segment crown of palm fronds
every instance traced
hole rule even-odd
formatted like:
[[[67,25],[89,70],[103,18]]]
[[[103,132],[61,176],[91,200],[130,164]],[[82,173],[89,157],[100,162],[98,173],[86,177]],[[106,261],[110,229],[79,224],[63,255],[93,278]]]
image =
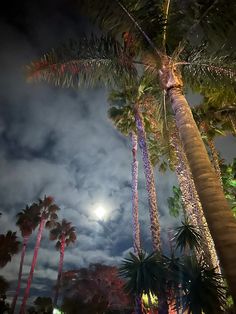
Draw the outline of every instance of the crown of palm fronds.
[[[103,31],[108,32],[113,35],[121,34],[127,33],[131,34],[134,39],[134,45],[136,48],[147,46],[145,39],[137,28],[136,22],[140,28],[144,28],[146,32],[152,40],[157,40],[162,33],[162,31],[165,25],[165,21],[162,8],[162,4],[154,0],[137,0],[139,1],[131,0],[122,1],[112,0],[114,1],[106,0],[102,1],[96,0],[77,0],[78,3],[84,11]],[[132,20],[133,17],[136,23]]]
[[[78,87],[82,85],[85,86],[91,86],[98,85],[102,83],[110,86],[118,83],[124,76],[132,76],[136,74],[136,70],[131,59],[119,42],[108,36],[97,37],[92,36],[89,38],[84,37],[78,41],[71,41],[54,50],[46,54],[38,61],[32,63],[31,65],[27,66],[27,76],[29,80],[43,80],[54,83],[56,85]]]
[[[168,53],[172,54],[179,43],[189,40],[194,43],[199,42],[199,38],[206,40],[215,46],[220,39],[223,44],[227,39],[229,34],[235,25],[236,4],[231,1],[219,0],[191,0],[187,1],[175,0],[166,0],[162,1],[148,0],[141,0],[137,1],[133,0],[124,1],[114,0],[104,0],[102,3],[98,0],[77,0],[80,6],[85,9],[85,14],[89,15],[95,23],[101,27],[103,31],[112,32],[116,35],[125,32],[131,32],[135,38],[135,43],[144,46],[147,44],[143,35],[144,32],[158,47],[166,44]],[[167,33],[167,40],[163,40]]]
[[[226,302],[226,288],[222,285],[223,281],[222,275],[216,272],[215,268],[210,268],[204,263],[203,259],[198,260],[193,257],[185,257],[183,260],[181,270],[181,287],[184,292],[181,302],[185,311],[187,309],[191,312],[195,313],[202,311],[207,314],[212,314],[217,308],[217,311],[225,306]]]
[[[142,251],[138,256],[134,255],[135,254],[130,253],[130,257],[123,260],[122,264],[119,270],[119,275],[128,280],[125,285],[125,291],[129,293],[139,295],[144,293],[148,294],[149,292],[154,293],[156,292],[158,272],[158,258],[157,254],[153,253],[148,255]]]
[[[176,232],[174,236],[174,239],[176,243],[176,248],[180,248],[181,251],[186,250],[184,249],[189,248],[191,250],[200,250],[201,247],[202,237],[200,233],[195,226],[190,223],[188,219],[189,218],[185,218],[185,221],[182,221],[182,225],[180,227],[176,228]]]

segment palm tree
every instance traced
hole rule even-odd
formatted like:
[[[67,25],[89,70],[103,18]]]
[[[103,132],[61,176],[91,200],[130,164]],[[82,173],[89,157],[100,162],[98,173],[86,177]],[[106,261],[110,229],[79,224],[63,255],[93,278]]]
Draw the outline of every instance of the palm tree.
[[[138,139],[135,130],[135,124],[134,117],[132,113],[132,108],[128,106],[125,106],[122,108],[111,107],[108,112],[109,117],[113,122],[116,128],[125,136],[129,135],[130,137],[132,148],[132,159],[133,157],[132,164],[132,215],[133,237],[133,246],[135,255],[141,251],[140,225],[139,224],[138,200],[138,162],[137,157]]]
[[[42,235],[45,226],[51,228],[54,224],[56,219],[58,218],[56,213],[59,209],[59,208],[54,202],[53,198],[50,196],[45,196],[43,200],[40,199],[37,205],[39,211],[39,215],[40,219],[39,225],[36,242],[34,250],[34,253],[31,265],[31,267],[27,282],[27,284],[20,309],[20,314],[25,314],[25,308],[27,300],[29,296],[30,289],[34,271],[36,265],[38,253],[41,241]]]
[[[63,264],[64,260],[64,253],[65,249],[68,245],[73,244],[76,240],[76,232],[75,228],[70,225],[72,224],[64,219],[63,219],[61,223],[57,221],[54,228],[50,230],[50,240],[57,240],[56,247],[56,249],[60,251],[60,259],[58,269],[58,275],[57,279],[56,288],[53,304],[55,305],[53,306],[57,306],[57,302],[59,293],[60,283],[62,275]]]
[[[140,300],[143,294],[147,294],[148,295],[157,293],[157,274],[159,278],[158,269],[158,262],[157,255],[153,253],[153,254],[148,255],[142,251],[138,256],[131,253],[129,258],[125,258],[120,268],[120,275],[127,280],[124,288],[126,292],[131,294]],[[142,314],[143,312],[141,303],[136,302],[136,314]]]
[[[151,115],[147,113],[147,115],[143,114],[144,110],[145,102],[148,100],[156,101],[154,97],[150,94],[150,87],[149,82],[147,77],[141,77],[140,79],[133,77],[133,79],[131,80],[127,78],[124,83],[120,84],[121,88],[117,90],[112,91],[109,98],[113,103],[118,101],[124,105],[131,109],[127,118],[132,119],[135,123],[139,146],[142,154],[142,159],[144,168],[144,172],[146,181],[146,187],[148,196],[149,206],[149,212],[151,223],[151,232],[153,248],[154,251],[160,251],[161,247],[160,238],[160,229],[158,213],[157,196],[155,184],[155,180],[149,152],[148,149],[147,138],[145,126],[145,121],[147,125],[149,119],[151,119]]]
[[[158,3],[151,1],[140,1],[137,5],[135,0],[130,0],[125,6],[118,0],[112,2],[86,1],[85,5],[90,8],[91,14],[95,12],[97,22],[107,29],[111,26],[113,33],[119,33],[133,31],[134,41],[134,47],[140,48],[142,59],[134,60],[133,49],[123,49],[109,39],[99,41],[92,39],[92,45],[87,49],[89,45],[88,41],[83,41],[82,49],[78,51],[79,46],[74,44],[46,55],[41,61],[34,64],[29,68],[29,76],[43,79],[70,86],[92,81],[117,81],[125,71],[132,75],[135,70],[133,65],[139,63],[144,64],[145,70],[151,73],[158,80],[170,103],[175,116],[177,126],[189,164],[200,200],[202,204],[205,216],[230,287],[235,302],[236,304],[236,270],[233,266],[236,249],[236,223],[225,198],[219,181],[211,164],[206,150],[186,99],[183,93],[184,81],[186,86],[209,84],[217,86],[234,81],[235,75],[234,67],[229,56],[223,55],[224,50],[219,48],[221,39],[226,40],[227,34],[235,23],[234,19],[235,5],[221,0],[213,2],[209,1],[205,2],[193,0],[188,5],[182,1],[165,1]],[[202,45],[203,40],[211,44],[207,47]],[[136,29],[142,35],[138,37]],[[218,47],[214,50],[213,48],[216,43]],[[214,55],[211,51],[217,51]],[[110,74],[114,74],[113,79]],[[228,230],[227,235],[224,230]],[[97,73],[94,69],[98,69]]]
[[[23,245],[21,253],[20,268],[19,266],[18,281],[16,290],[12,303],[11,308],[11,312],[14,313],[16,304],[20,289],[21,283],[22,271],[23,267],[24,259],[29,238],[35,228],[38,226],[40,219],[39,215],[40,213],[39,207],[34,203],[30,206],[26,206],[21,212],[17,214],[17,220],[16,224],[19,228],[21,232],[21,234],[23,238]]]
[[[185,257],[182,262],[180,266],[181,284],[181,294],[180,299],[178,303],[182,304],[183,311],[187,310],[187,313],[200,314],[203,312],[209,314],[224,313],[223,308],[226,305],[225,288],[222,284],[223,280],[221,275],[217,273],[214,268],[209,268],[202,260],[198,261],[192,256],[190,257]]]
[[[174,239],[176,243],[176,248],[180,248],[181,251],[184,251],[185,255],[190,254],[191,254],[191,251],[195,252],[195,256],[197,256],[196,252],[199,252],[203,241],[203,239],[200,233],[194,225],[190,224],[190,223],[187,217],[186,216],[185,221],[182,221],[181,226],[176,229],[176,232],[174,236]]]
[[[16,232],[9,231],[5,234],[0,234],[0,268],[3,268],[9,262],[10,262],[13,256],[14,255],[18,253],[19,249],[20,243],[17,239]]]

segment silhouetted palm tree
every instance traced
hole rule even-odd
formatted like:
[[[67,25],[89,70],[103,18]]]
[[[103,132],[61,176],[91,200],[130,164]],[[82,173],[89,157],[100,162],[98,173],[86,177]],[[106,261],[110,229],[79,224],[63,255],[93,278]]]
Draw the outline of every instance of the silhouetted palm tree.
[[[53,304],[55,305],[53,306],[57,306],[60,284],[62,273],[64,259],[64,255],[65,247],[66,247],[71,244],[75,243],[76,239],[76,232],[75,227],[71,226],[71,222],[67,222],[64,218],[61,223],[57,221],[54,228],[50,230],[50,240],[57,240],[56,247],[56,249],[60,251],[60,259],[58,269],[58,275],[57,279],[56,288]]]
[[[21,283],[22,272],[25,254],[30,235],[31,235],[34,229],[38,226],[40,219],[40,210],[37,204],[33,203],[30,207],[26,206],[21,212],[17,214],[17,220],[16,224],[19,228],[21,232],[21,234],[23,238],[23,245],[21,253],[20,268],[19,266],[18,281],[16,290],[12,303],[11,308],[11,312],[14,313],[16,304],[20,289]]]
[[[30,272],[28,277],[27,284],[21,306],[20,310],[20,314],[25,314],[25,308],[27,300],[29,296],[29,293],[34,271],[36,265],[39,248],[44,227],[46,224],[46,227],[50,227],[54,224],[58,217],[56,213],[59,209],[59,208],[54,202],[53,198],[49,196],[45,196],[43,200],[40,199],[37,205],[39,210],[40,214],[39,213],[40,221],[37,236],[36,243],[35,245],[33,258],[32,260]]]
[[[17,239],[16,232],[9,231],[5,234],[0,234],[0,268],[4,267],[7,263],[11,261],[13,255],[17,254],[19,250],[20,243]]]

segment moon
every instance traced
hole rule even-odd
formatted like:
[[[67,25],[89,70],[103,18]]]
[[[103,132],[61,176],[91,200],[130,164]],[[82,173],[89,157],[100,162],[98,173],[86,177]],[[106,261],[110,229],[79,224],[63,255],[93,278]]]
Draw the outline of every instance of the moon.
[[[105,207],[99,206],[95,209],[95,214],[99,220],[103,220],[106,214],[106,212],[104,208]]]

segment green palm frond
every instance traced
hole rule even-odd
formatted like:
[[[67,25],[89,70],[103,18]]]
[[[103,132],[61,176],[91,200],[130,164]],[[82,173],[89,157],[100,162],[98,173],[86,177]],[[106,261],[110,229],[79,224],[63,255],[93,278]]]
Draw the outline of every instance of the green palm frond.
[[[98,37],[92,36],[89,38],[84,37],[78,41],[71,41],[45,55],[38,61],[34,62],[27,67],[27,76],[29,80],[38,80],[51,82],[57,86],[76,87],[85,86],[104,85],[108,86],[116,84],[125,76],[132,76],[136,75],[136,70],[129,56],[119,42],[108,36]]]
[[[226,84],[236,84],[236,60],[228,55],[222,56],[211,54],[209,55],[206,51],[205,47],[202,46],[197,49],[192,51],[187,57],[186,62],[178,63],[183,65],[183,70],[182,72],[184,80],[189,83],[190,87],[194,89],[199,88],[199,86],[203,85],[207,88],[217,87]]]
[[[128,136],[131,131],[136,131],[136,128],[134,114],[133,109],[129,106],[125,106],[122,108],[111,107],[108,111],[108,116],[113,122],[115,126],[120,132],[126,136]]]
[[[129,15],[130,14],[144,32],[149,36],[151,40],[158,43],[161,38],[165,23],[163,12],[162,3],[152,0],[128,0],[124,1],[110,0],[98,1],[100,0],[76,0],[86,15],[88,15],[92,20],[97,25],[104,31],[116,36],[119,34],[130,33],[134,39],[134,45],[137,54],[140,47],[150,48],[145,39],[132,20]],[[122,7],[123,5],[129,14],[127,14]]]

